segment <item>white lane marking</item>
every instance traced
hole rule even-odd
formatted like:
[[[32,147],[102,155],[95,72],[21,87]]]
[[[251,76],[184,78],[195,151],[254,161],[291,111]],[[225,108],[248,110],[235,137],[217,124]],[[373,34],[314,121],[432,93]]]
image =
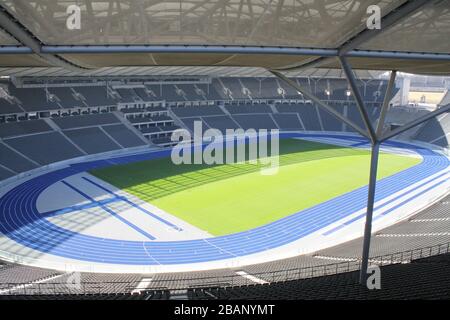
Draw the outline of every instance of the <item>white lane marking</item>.
[[[253,282],[260,284],[267,284],[268,282],[262,279],[256,277],[247,273],[244,271],[237,271],[236,274],[237,274],[247,279],[248,279]]]
[[[450,232],[438,232],[436,233],[420,233],[402,234],[381,234],[375,235],[378,237],[415,237],[434,236],[449,236],[450,234]]]
[[[338,257],[328,256],[324,256],[316,255],[318,256],[314,256],[314,258],[326,260],[341,261],[349,262],[356,261],[359,259],[353,258]]]
[[[62,274],[56,275],[51,277],[38,280],[22,284],[20,284],[11,288],[0,290],[0,294],[7,294],[20,289],[24,289],[32,286],[36,284],[44,283],[61,277],[68,274],[67,272],[66,274]]]
[[[432,218],[420,219],[416,219],[409,221],[412,222],[433,222],[446,221],[450,221],[450,217],[445,217],[447,218]]]
[[[140,292],[145,290],[149,287],[152,280],[152,278],[145,278],[145,277],[141,279],[141,280],[135,288],[131,292],[131,294],[136,294],[140,293]]]

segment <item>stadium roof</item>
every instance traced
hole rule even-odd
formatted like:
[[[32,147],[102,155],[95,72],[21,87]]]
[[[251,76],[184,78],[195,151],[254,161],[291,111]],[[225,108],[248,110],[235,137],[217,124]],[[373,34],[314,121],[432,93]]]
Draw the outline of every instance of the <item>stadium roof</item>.
[[[345,54],[354,69],[375,70],[396,70],[413,73],[430,74],[450,74],[450,0],[201,0],[166,1],[144,0],[115,1],[111,0],[54,0],[50,1],[30,0],[0,0],[0,65],[2,74],[21,72],[37,66],[45,69],[35,69],[35,75],[47,72],[56,72],[62,68],[70,71],[70,75],[95,73],[96,69],[119,74],[134,67],[174,66],[255,67],[281,70],[317,68],[332,69],[341,68],[337,56]],[[369,5],[378,5],[381,10],[381,30],[368,30],[365,24],[369,15],[366,10]],[[74,4],[80,7],[80,30],[69,30],[65,24],[68,17],[67,7]]]

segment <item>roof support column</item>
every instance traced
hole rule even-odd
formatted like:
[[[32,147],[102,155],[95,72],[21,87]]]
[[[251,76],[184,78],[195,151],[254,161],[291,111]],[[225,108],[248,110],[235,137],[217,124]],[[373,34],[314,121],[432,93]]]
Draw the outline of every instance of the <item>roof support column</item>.
[[[42,52],[42,46],[39,40],[33,35],[22,25],[18,22],[13,19],[7,11],[0,6],[0,27],[13,37],[19,42],[28,48],[27,53],[33,53],[37,55],[52,65],[64,68],[69,70],[76,71],[86,71],[87,69],[76,65],[54,54],[47,54]],[[18,47],[14,47],[18,51],[25,50]],[[13,53],[15,52],[10,52],[6,51],[6,53]]]
[[[383,142],[396,136],[423,123],[446,112],[450,112],[450,104],[447,104],[447,105],[439,108],[433,111],[410,122],[387,133],[380,138],[380,142]]]
[[[360,133],[363,137],[369,138],[369,137],[366,131],[355,123],[346,117],[342,115],[333,108],[329,106],[313,94],[306,89],[300,86],[296,83],[278,71],[270,70],[271,73],[284,82],[293,88],[297,91],[303,94],[304,97],[306,97],[316,103],[320,107],[324,109],[338,119],[351,127],[356,131]]]
[[[362,118],[368,132],[369,137],[373,146],[377,140],[376,133],[372,124],[364,103],[363,99],[358,88],[354,74],[346,58],[341,55],[339,58],[341,65],[351,89]]]
[[[375,197],[378,166],[380,144],[377,140],[371,147],[371,156],[370,171],[368,189],[368,195],[366,217],[364,233],[362,256],[360,275],[360,284],[365,286],[367,277],[368,265],[370,249],[370,245],[372,228],[372,221],[374,206]]]
[[[372,124],[362,97],[358,88],[354,74],[350,65],[344,56],[340,56],[339,60],[355,99],[356,103],[366,127],[371,143],[371,158],[369,179],[367,204],[366,211],[366,217],[363,242],[362,257],[359,281],[361,285],[366,285],[370,249],[370,245],[372,228],[372,222],[376,189],[378,165],[380,145],[381,144],[378,138],[373,125]],[[383,108],[384,112],[384,118],[389,101],[388,94],[390,95],[390,93],[386,91]],[[395,73],[393,78],[391,75],[390,84],[392,86],[395,79]],[[379,127],[384,125],[384,119],[380,119],[383,122],[379,123]]]
[[[393,88],[395,84],[395,82],[397,71],[396,72],[395,70],[391,72],[390,78],[388,84],[383,102],[383,103],[377,127],[376,134],[378,138],[382,136],[385,122],[386,116],[389,110],[389,103],[391,99]]]

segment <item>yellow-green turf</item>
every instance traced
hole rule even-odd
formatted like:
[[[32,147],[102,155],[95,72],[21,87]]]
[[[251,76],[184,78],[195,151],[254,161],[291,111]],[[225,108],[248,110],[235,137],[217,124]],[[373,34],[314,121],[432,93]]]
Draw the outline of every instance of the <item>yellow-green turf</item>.
[[[358,149],[341,147],[295,139],[280,140],[280,165],[277,175],[262,175],[260,169],[268,166],[263,164],[238,163],[219,165],[174,165],[169,158],[145,161],[123,165],[118,165],[91,171],[93,175],[168,212],[213,235],[223,235],[246,230],[263,225],[366,185],[368,181],[370,155],[369,151]],[[420,163],[420,159],[408,156],[380,153],[378,180]]]

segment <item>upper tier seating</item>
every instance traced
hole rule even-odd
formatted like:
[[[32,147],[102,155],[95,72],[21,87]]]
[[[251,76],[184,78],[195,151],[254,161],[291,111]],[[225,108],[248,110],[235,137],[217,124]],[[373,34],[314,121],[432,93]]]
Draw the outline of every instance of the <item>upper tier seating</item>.
[[[274,78],[267,78],[261,81],[261,89],[259,94],[258,95],[254,95],[254,97],[269,98],[275,98],[279,99],[283,96],[279,94],[278,90],[279,86],[277,80]]]
[[[9,89],[10,95],[14,96],[19,99],[20,102],[23,109],[30,112],[34,111],[38,111],[59,109],[60,107],[56,101],[49,101],[46,92],[43,88],[17,88],[10,84]]]
[[[300,99],[301,97],[301,95],[293,88],[287,84],[283,81],[279,81],[279,83],[280,87],[284,89],[285,93],[285,98],[294,99]],[[294,80],[295,82],[295,78],[290,80]]]
[[[150,101],[157,100],[155,96],[154,96],[144,88],[142,87],[136,87],[138,88],[134,88],[134,92],[144,101]]]
[[[60,127],[60,128],[64,130],[66,129],[77,128],[109,124],[119,123],[120,121],[114,114],[110,113],[106,113],[104,114],[95,114],[75,116],[56,118],[52,120]]]
[[[212,87],[216,90],[214,90],[218,97],[217,101],[218,100],[228,100],[231,98],[225,93],[224,88],[219,80],[220,79],[214,78],[212,80]]]
[[[70,88],[66,87],[51,87],[47,89],[50,93],[55,95],[59,98],[61,107],[64,108],[84,107],[85,106],[82,101],[75,99],[73,92]]]
[[[196,86],[202,90],[204,93],[205,91],[206,97],[210,100],[222,100],[223,98],[218,92],[216,86],[212,84],[207,84],[209,85],[203,84],[197,84]]]
[[[147,126],[149,127],[140,128],[139,130],[144,134],[148,134],[157,133],[161,132],[161,129],[159,127],[155,126]]]
[[[167,144],[171,144],[174,142],[170,139],[172,138],[167,136],[166,137],[162,137],[154,138],[151,139],[154,144],[158,144],[160,145]]]
[[[162,86],[160,85],[146,85],[146,89],[150,92],[150,97],[152,97],[151,101],[152,100],[156,100],[156,101],[165,99],[162,95]]]
[[[151,115],[151,119],[154,121],[162,122],[167,121],[172,121],[174,120],[170,117],[166,115]]]
[[[239,81],[237,80],[240,78],[222,78],[221,80],[225,87],[231,90],[233,99],[248,99],[248,95],[243,94],[243,87]]]
[[[193,106],[189,107],[178,107],[172,108],[172,110],[175,114],[176,116],[181,117],[207,116],[212,115],[224,115],[223,111],[217,106]]]
[[[17,105],[0,98],[0,114],[21,113],[23,108],[27,111],[46,111],[61,108],[115,106],[118,102],[129,103],[144,101],[179,101],[228,100],[257,99],[301,99],[302,95],[285,83],[275,78],[227,77],[223,78],[213,78],[211,84],[200,83],[178,84],[171,83],[157,84],[136,84],[137,87],[121,88],[116,89],[117,95],[105,85],[87,85],[67,87],[58,87],[16,88],[13,84],[8,85],[7,91],[11,97],[15,97],[22,103]],[[351,101],[352,97],[347,95],[348,85],[345,79],[292,78],[294,81],[323,99],[328,100]],[[359,81],[361,92],[366,102],[381,102],[387,85],[385,80],[371,80],[369,81]],[[75,93],[81,94],[80,98],[76,97]],[[52,99],[53,94],[58,99]]]
[[[116,89],[115,89],[119,94],[121,97],[120,101],[123,103],[132,103],[136,101],[136,95],[134,92],[133,88],[118,88]]]
[[[187,100],[186,98],[185,100],[185,95],[180,91],[173,85],[163,85],[162,88],[162,95],[166,101],[180,101]]]
[[[6,114],[21,113],[25,111],[23,109],[19,107],[19,105],[13,102],[2,97],[0,97],[0,115],[2,114]]]
[[[179,126],[170,124],[171,125],[158,126],[158,127],[162,133],[163,132],[173,131],[179,129],[181,128]]]
[[[163,115],[147,115],[143,116],[139,116],[133,117],[128,118],[128,121],[133,124],[142,124],[150,122],[173,122],[173,119],[167,116]]]
[[[188,101],[194,101],[205,100],[203,96],[197,93],[194,86],[190,84],[178,84],[177,87],[184,92],[185,96]],[[202,90],[205,94],[206,92]]]
[[[78,87],[75,87],[74,90],[83,95],[86,100],[87,104],[92,107],[105,106],[112,106],[116,105],[118,101],[112,98],[108,95],[106,86],[97,86],[87,87],[82,86]]]

